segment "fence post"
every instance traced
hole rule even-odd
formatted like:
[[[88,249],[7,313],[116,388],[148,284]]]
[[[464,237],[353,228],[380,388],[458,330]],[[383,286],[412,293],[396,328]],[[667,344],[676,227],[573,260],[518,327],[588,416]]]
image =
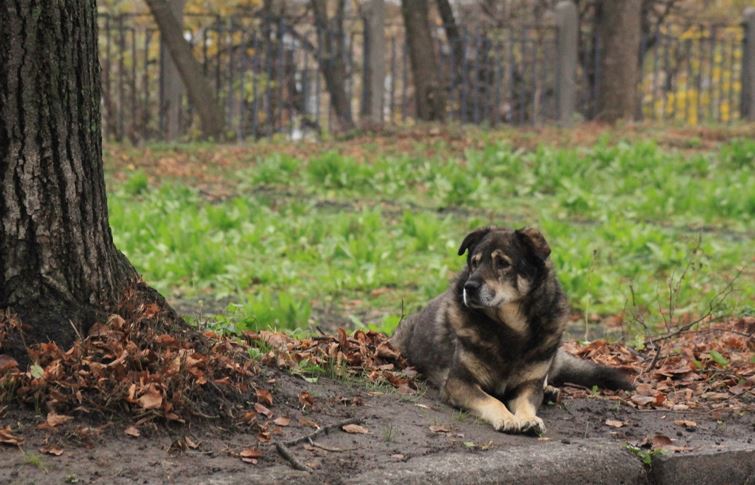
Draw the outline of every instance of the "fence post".
[[[385,0],[369,0],[365,8],[367,46],[364,84],[365,94],[364,98],[367,118],[369,124],[380,125],[383,121],[384,97],[384,88],[386,68],[385,63]]]
[[[576,5],[570,0],[563,0],[558,3],[555,10],[556,14],[557,34],[557,48],[558,54],[556,84],[556,93],[558,112],[558,121],[561,126],[567,127],[572,125],[575,112],[577,79],[576,75],[578,48],[578,17]]]
[[[744,37],[742,63],[742,79],[741,102],[740,110],[742,119],[748,121],[755,121],[755,7],[747,7],[744,11]]]
[[[160,107],[161,131],[165,140],[175,140],[180,134],[180,124],[181,102],[184,89],[180,74],[170,55],[166,44],[161,36],[160,43],[160,78],[159,82],[160,90]],[[179,24],[183,29],[183,13],[185,0],[168,0],[172,12]]]

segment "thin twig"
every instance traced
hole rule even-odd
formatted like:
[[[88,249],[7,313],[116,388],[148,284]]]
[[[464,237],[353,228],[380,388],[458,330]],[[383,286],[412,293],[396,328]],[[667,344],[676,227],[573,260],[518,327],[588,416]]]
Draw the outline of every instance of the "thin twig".
[[[353,450],[356,448],[343,449],[343,448],[330,447],[326,446],[314,441],[310,438],[308,441],[310,445],[323,450],[330,452],[341,452]]]
[[[645,369],[645,373],[649,372],[654,369],[656,365],[659,360],[661,354],[662,346],[654,343],[653,345],[657,348],[656,349],[655,354],[649,366]]]
[[[79,330],[75,325],[72,320],[69,319],[69,323],[73,329],[79,340],[84,340]]]
[[[399,325],[400,326],[405,317],[404,303],[404,299],[402,297],[401,302],[401,309],[400,318],[397,324],[397,329]]]
[[[279,442],[275,444],[276,449],[280,455],[288,461],[292,466],[295,469],[303,471],[311,471],[311,469],[302,463],[295,457],[291,451],[285,444]]]
[[[311,440],[318,436],[322,434],[327,434],[334,429],[337,429],[349,424],[358,424],[362,422],[362,419],[354,417],[341,422],[322,427],[311,433],[307,435],[297,438],[283,442],[281,443],[288,446],[293,446],[306,441]]]
[[[363,421],[359,418],[351,418],[344,421],[319,428],[314,432],[304,436],[283,442],[278,442],[274,443],[275,447],[279,454],[291,464],[293,468],[303,471],[311,471],[310,468],[299,461],[288,447],[296,445],[303,442],[308,441],[315,446],[323,448],[322,445],[314,445],[313,438],[322,434],[328,434],[331,430],[340,428],[344,425],[361,423]]]
[[[728,282],[726,286],[715,295],[708,303],[708,308],[705,314],[698,318],[678,328],[674,331],[661,336],[646,340],[645,345],[656,344],[659,342],[673,338],[687,331],[699,323],[705,320],[714,314],[718,307],[733,290],[733,285],[742,273],[742,269],[740,269],[734,277]]]

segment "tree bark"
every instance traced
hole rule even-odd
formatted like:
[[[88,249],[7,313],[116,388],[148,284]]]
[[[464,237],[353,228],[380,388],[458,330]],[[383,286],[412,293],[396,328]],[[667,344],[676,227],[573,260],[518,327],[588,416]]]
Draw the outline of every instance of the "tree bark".
[[[164,41],[176,66],[180,73],[190,101],[199,114],[202,132],[204,137],[218,140],[223,138],[225,133],[225,118],[220,105],[214,97],[211,87],[204,76],[200,65],[193,55],[190,44],[184,39],[180,25],[173,14],[170,6],[166,0],[145,0],[159,28],[161,37]]]
[[[71,343],[78,332],[83,333],[121,299],[125,290],[138,279],[138,274],[114,245],[109,226],[102,159],[100,106],[101,94],[97,31],[97,8],[94,0],[59,0],[55,2],[26,0],[3,3],[0,9],[0,66],[0,163],[0,321],[6,311],[16,314],[25,327],[23,345],[49,340],[65,345]],[[5,341],[2,352],[14,354],[20,349]]]
[[[637,84],[639,79],[639,57],[641,26],[641,0],[603,0],[597,5],[600,70],[598,84],[597,108],[596,119],[609,122],[614,122],[620,119],[632,119],[636,111]]]
[[[351,130],[354,126],[351,106],[351,102],[346,91],[346,38],[344,30],[345,10],[346,0],[337,0],[336,11],[332,18],[328,18],[327,0],[311,0],[317,34],[318,48],[317,59],[326,84],[326,88],[330,96],[330,104],[335,113],[342,130]]]
[[[444,85],[440,80],[440,74],[430,28],[428,5],[427,0],[402,0],[401,5],[402,15],[404,20],[411,65],[417,114],[418,119],[425,121],[441,121],[445,119],[446,113],[446,94]]]
[[[442,20],[446,38],[450,46],[452,59],[454,70],[452,74],[454,83],[459,83],[463,75],[463,67],[465,55],[460,31],[457,24],[452,7],[449,0],[436,0],[436,4]]]
[[[179,137],[181,129],[181,107],[184,88],[180,73],[170,54],[165,38],[161,38],[160,47],[160,86],[160,102],[161,128],[164,139],[171,141]],[[180,29],[183,23],[183,12],[186,0],[169,0],[169,4]]]

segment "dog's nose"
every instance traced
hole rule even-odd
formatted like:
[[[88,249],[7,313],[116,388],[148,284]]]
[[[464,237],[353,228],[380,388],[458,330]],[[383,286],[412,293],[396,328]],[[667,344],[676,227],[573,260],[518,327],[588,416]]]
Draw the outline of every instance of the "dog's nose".
[[[481,284],[479,281],[471,280],[467,280],[464,285],[464,289],[469,293],[474,293],[480,288]]]

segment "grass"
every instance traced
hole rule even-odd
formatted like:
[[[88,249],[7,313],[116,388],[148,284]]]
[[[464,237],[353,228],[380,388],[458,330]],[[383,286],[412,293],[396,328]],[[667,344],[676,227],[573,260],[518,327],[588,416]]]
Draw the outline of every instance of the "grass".
[[[211,202],[197,190],[177,182],[154,183],[139,169],[111,187],[109,205],[115,241],[152,285],[174,300],[210,299],[230,303],[218,324],[253,329],[267,328],[298,329],[340,323],[392,331],[403,312],[410,312],[446,288],[450,277],[464,264],[455,251],[466,232],[481,225],[540,226],[550,242],[558,274],[576,310],[603,315],[622,313],[629,304],[651,312],[651,323],[659,327],[669,318],[658,308],[667,306],[669,281],[690,267],[675,295],[674,313],[701,314],[707,303],[742,268],[745,272],[718,310],[728,314],[750,313],[755,289],[748,267],[754,258],[751,243],[755,210],[754,141],[741,138],[721,144],[717,149],[686,152],[665,149],[650,141],[617,142],[601,139],[589,147],[517,149],[497,140],[455,155],[441,142],[419,142],[407,156],[369,146],[370,158],[340,154],[338,148],[297,157],[273,151],[259,157],[247,154],[243,169],[225,177],[233,195]]]
[[[24,452],[24,463],[34,467],[41,470],[46,471],[46,467],[44,459],[42,455],[32,452]]]

